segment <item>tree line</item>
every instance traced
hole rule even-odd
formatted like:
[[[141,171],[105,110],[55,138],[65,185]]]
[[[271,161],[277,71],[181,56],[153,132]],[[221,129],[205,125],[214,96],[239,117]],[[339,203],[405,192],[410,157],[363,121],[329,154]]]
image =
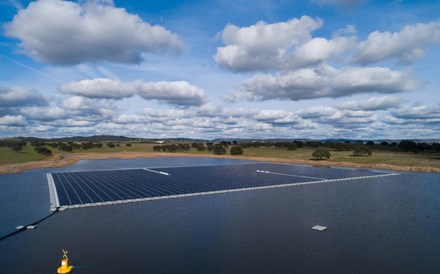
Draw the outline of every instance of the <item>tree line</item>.
[[[199,151],[209,151],[217,155],[223,155],[227,153],[228,149],[231,155],[242,155],[246,149],[263,147],[283,149],[293,151],[299,148],[305,147],[318,149],[322,148],[312,157],[326,159],[330,158],[329,154],[323,153],[323,149],[330,151],[352,151],[352,156],[371,156],[373,149],[399,151],[416,153],[421,152],[440,152],[440,143],[436,143],[416,142],[412,140],[403,140],[399,142],[390,142],[384,141],[376,143],[373,141],[368,141],[364,142],[360,141],[329,141],[325,142],[319,141],[305,141],[296,140],[292,141],[244,141],[240,142],[236,141],[204,142],[199,141],[190,143],[190,142],[159,145],[153,147],[153,151],[172,152],[185,152],[193,149]],[[88,141],[80,143],[71,141],[63,142],[45,142],[43,139],[33,138],[24,139],[20,138],[0,139],[0,147],[7,147],[16,152],[20,152],[28,144],[34,147],[34,150],[41,154],[49,155],[53,152],[48,148],[55,148],[62,151],[69,152],[76,150],[86,150],[96,148],[101,148],[105,145],[110,148],[114,148],[120,146],[120,142],[111,142],[105,143]],[[132,143],[126,143],[125,146],[129,147]],[[25,140],[32,140],[30,143]]]
[[[188,151],[192,148],[198,151],[212,151],[216,155],[225,155],[227,152],[227,148],[231,145],[223,141],[219,143],[207,142],[206,144],[197,142],[193,142],[192,144],[185,143],[173,144],[159,145],[153,146],[153,150],[159,152],[181,152]],[[243,149],[237,145],[232,145],[230,151],[230,155],[239,155],[243,154]]]

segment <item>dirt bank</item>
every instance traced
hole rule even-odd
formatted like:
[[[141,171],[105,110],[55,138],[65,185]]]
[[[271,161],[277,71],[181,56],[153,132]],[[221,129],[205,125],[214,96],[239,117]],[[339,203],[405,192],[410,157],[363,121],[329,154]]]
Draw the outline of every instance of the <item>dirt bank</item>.
[[[220,155],[210,155],[202,154],[198,155],[181,153],[159,153],[149,152],[145,153],[137,152],[122,152],[118,153],[78,153],[59,155],[55,155],[49,159],[45,160],[22,163],[1,165],[0,168],[0,174],[4,174],[19,173],[28,170],[43,168],[56,168],[71,165],[81,160],[115,159],[155,158],[156,157],[198,157],[221,158],[248,160],[271,162],[312,165],[317,166],[335,166],[359,168],[388,169],[386,170],[403,171],[430,172],[440,172],[440,168],[434,167],[412,166],[400,166],[384,164],[365,164],[345,162],[321,161],[275,158],[242,156]]]

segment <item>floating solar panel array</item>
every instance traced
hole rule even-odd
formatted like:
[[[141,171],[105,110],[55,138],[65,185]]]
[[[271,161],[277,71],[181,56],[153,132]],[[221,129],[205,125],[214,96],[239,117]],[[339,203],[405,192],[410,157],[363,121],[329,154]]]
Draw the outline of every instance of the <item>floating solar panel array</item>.
[[[71,172],[47,173],[48,179],[52,208],[70,208],[111,204],[202,195],[248,190],[290,186],[297,185],[313,184],[397,175],[393,173],[379,171],[337,168],[328,168],[281,164],[258,163],[252,164],[209,166],[168,168],[114,170]]]

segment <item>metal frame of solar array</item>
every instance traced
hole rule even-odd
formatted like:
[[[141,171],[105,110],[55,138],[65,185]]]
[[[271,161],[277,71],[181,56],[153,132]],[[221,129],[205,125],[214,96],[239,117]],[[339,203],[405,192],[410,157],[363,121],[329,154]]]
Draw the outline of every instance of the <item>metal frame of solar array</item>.
[[[397,175],[399,174],[379,171],[339,168],[328,168],[282,164],[257,163],[251,164],[170,168],[137,169],[47,173],[51,202],[51,209],[60,208],[72,208],[132,202],[164,199],[231,192],[324,183]]]

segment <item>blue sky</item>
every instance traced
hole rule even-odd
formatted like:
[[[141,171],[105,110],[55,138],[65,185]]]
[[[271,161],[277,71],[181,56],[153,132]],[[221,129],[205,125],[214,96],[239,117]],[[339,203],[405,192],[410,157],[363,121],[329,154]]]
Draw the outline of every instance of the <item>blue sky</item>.
[[[240,0],[196,1],[74,1],[44,0],[36,1],[2,0],[0,4],[1,29],[0,44],[0,137],[24,136],[56,137],[61,136],[107,134],[154,138],[190,137],[195,138],[350,138],[368,139],[440,138],[440,67],[437,62],[440,58],[440,3],[435,1],[312,0],[308,1],[267,0],[244,1]]]

